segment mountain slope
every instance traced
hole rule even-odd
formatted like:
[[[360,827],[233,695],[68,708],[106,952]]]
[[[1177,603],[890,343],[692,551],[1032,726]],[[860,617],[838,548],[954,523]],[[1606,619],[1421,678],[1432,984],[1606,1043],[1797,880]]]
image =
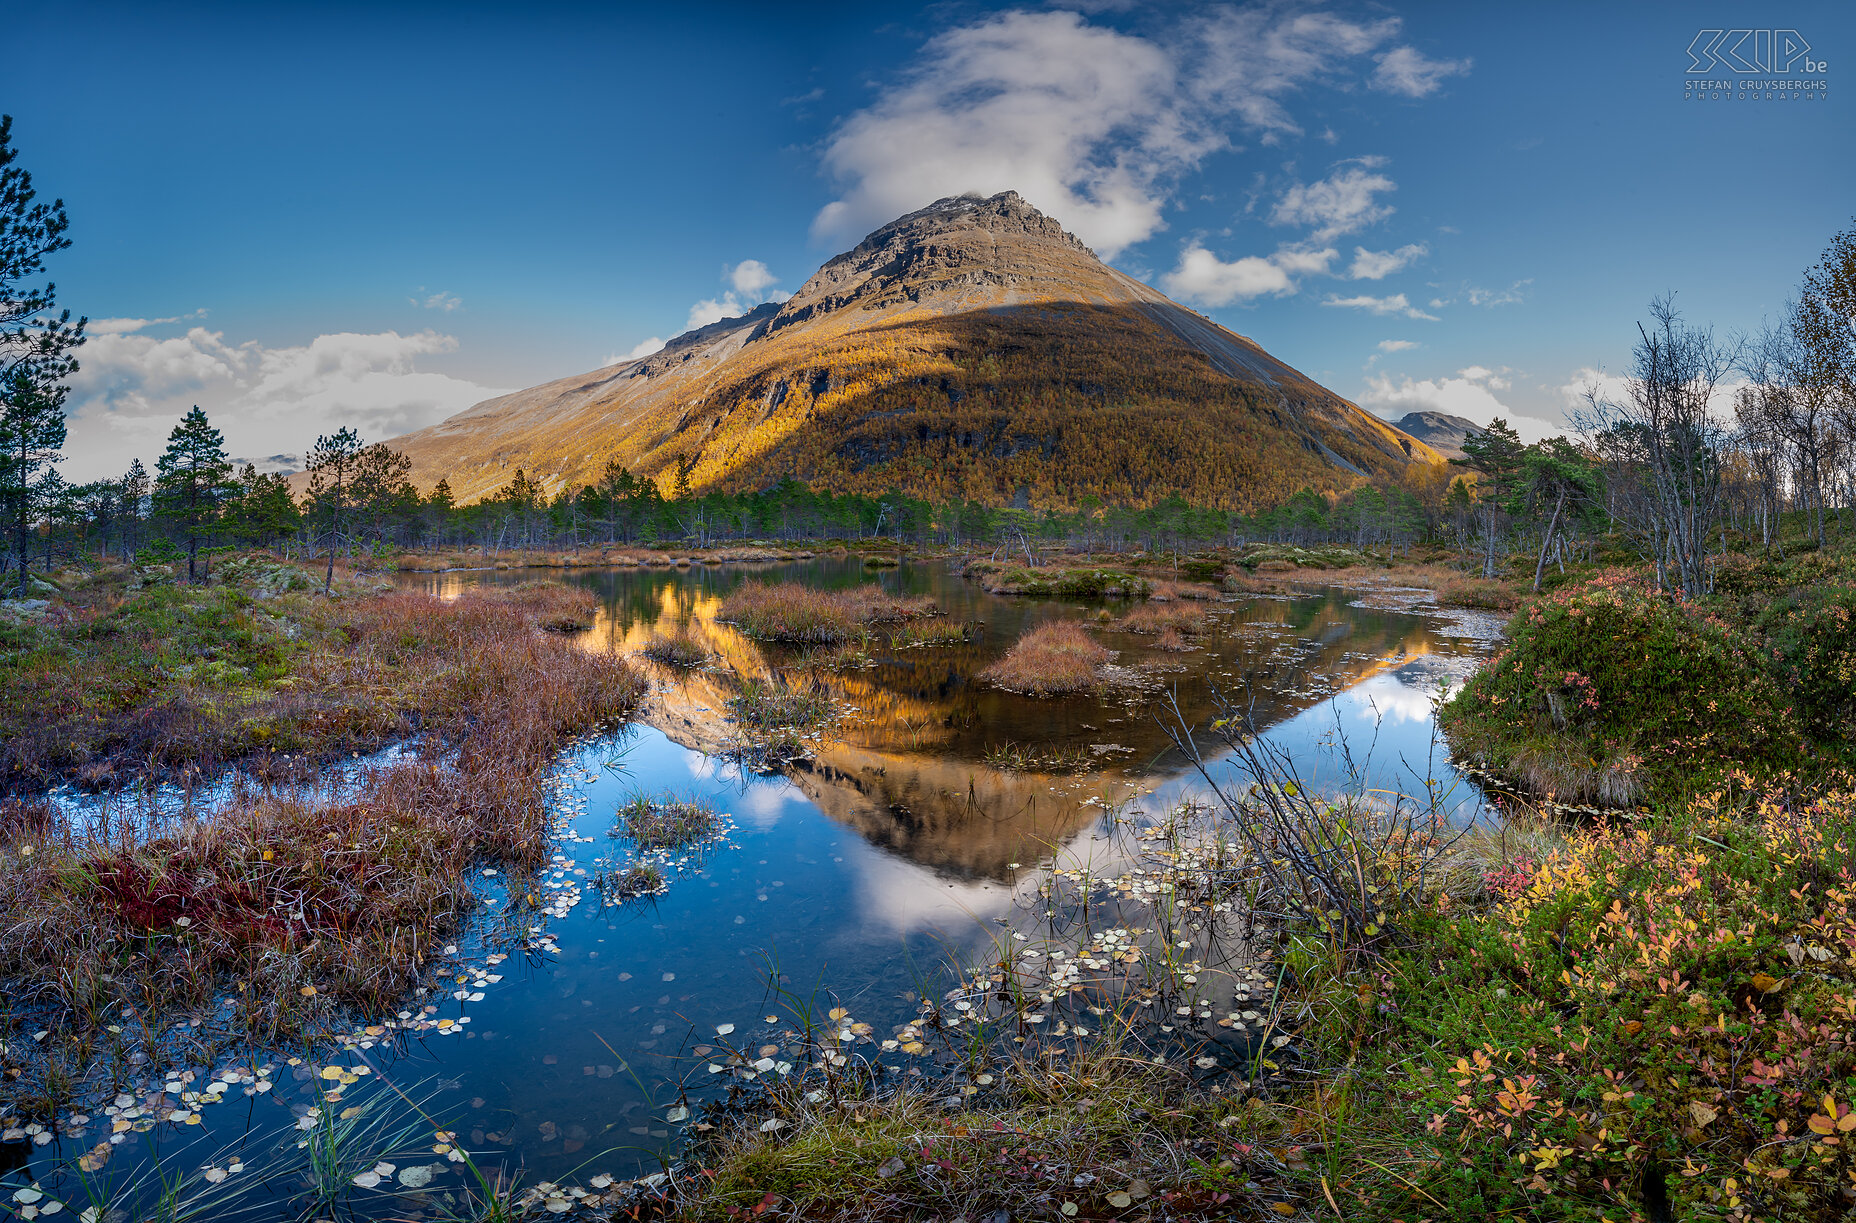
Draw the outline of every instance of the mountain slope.
[[[521,468],[551,489],[593,482],[610,459],[669,486],[682,463],[695,489],[761,489],[788,475],[841,491],[879,492],[896,485],[918,495],[1026,504],[1072,503],[1086,495],[1145,504],[1175,491],[1198,503],[1256,509],[1304,487],[1345,488],[1365,476],[1397,474],[1411,461],[1439,462],[1437,453],[1314,383],[1260,348],[1104,264],[1056,223],[1009,192],[986,199],[948,198],[886,226],[822,267],[791,299],[683,335],[647,358],[493,399],[393,443],[413,460],[415,480],[427,488],[443,477],[461,501],[493,493]]]

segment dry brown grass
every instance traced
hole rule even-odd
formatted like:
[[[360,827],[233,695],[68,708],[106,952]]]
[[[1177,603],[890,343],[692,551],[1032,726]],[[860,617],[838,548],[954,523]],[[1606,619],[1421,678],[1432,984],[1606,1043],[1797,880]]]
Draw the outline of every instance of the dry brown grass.
[[[1161,630],[1154,642],[1154,648],[1168,652],[1187,652],[1199,647],[1183,638],[1177,629],[1170,626]]]
[[[870,625],[896,623],[939,614],[934,602],[925,596],[893,596],[875,584],[847,590],[817,590],[797,583],[746,583],[723,599],[716,618],[737,625],[745,635],[759,639],[795,644],[830,645],[857,639]]]
[[[1064,694],[1092,689],[1100,682],[1100,670],[1112,654],[1094,640],[1081,625],[1064,620],[1041,625],[1022,636],[1005,656],[980,673],[980,678],[1010,690],[1041,696]]]
[[[1208,624],[1207,612],[1196,606],[1167,602],[1158,603],[1150,602],[1134,607],[1113,625],[1122,631],[1140,634],[1156,634],[1171,632],[1175,634],[1197,635],[1206,631]]]
[[[1178,599],[1198,601],[1215,601],[1221,597],[1217,587],[1201,582],[1161,580],[1156,582],[1150,595],[1150,599],[1161,602]]]

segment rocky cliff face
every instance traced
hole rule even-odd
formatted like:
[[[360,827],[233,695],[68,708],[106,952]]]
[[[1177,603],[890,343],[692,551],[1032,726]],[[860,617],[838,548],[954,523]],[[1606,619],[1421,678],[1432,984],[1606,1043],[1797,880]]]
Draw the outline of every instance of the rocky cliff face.
[[[1320,387],[1260,348],[1101,262],[1078,240],[1011,191],[988,198],[950,197],[898,219],[822,266],[791,299],[680,336],[650,357],[485,402],[432,428],[396,440],[426,487],[444,477],[462,500],[490,494],[521,468],[555,489],[594,481],[609,459],[663,480],[679,461],[691,461],[695,487],[756,488],[790,475],[842,490],[877,491],[897,485],[922,495],[1041,502],[1071,501],[1087,493],[1144,503],[1176,491],[1200,501],[1247,506],[1267,503],[1305,486],[1337,487],[1439,457],[1423,445]]]

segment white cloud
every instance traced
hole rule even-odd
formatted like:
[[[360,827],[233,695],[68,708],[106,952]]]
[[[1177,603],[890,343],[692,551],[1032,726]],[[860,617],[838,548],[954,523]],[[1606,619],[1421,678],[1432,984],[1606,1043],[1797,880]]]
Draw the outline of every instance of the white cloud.
[[[702,299],[691,306],[684,327],[684,331],[691,331],[745,313],[747,309],[734,293],[730,292],[717,299]]]
[[[421,368],[420,361],[456,352],[457,340],[433,331],[325,334],[301,346],[268,347],[254,340],[228,344],[223,333],[196,326],[165,339],[145,332],[156,320],[104,320],[82,351],[82,368],[71,380],[68,478],[86,479],[119,473],[136,456],[151,466],[173,425],[197,402],[225,435],[230,454],[260,455],[303,450],[318,434],[353,425],[369,440],[382,440],[429,425],[504,390]]]
[[[1189,85],[1194,98],[1216,110],[1231,110],[1268,143],[1302,132],[1283,101],[1308,84],[1343,79],[1346,61],[1373,51],[1395,36],[1400,24],[1394,17],[1363,24],[1328,14],[1300,12],[1286,5],[1258,5],[1246,8],[1221,8],[1199,22],[1196,32],[1207,53]]]
[[[440,310],[448,313],[457,310],[462,304],[461,298],[441,291],[427,294],[423,286],[418,291],[424,297],[413,297],[408,299],[411,304],[425,309]]]
[[[1534,282],[1531,277],[1513,282],[1507,289],[1495,290],[1464,284],[1450,296],[1433,298],[1430,303],[1434,307],[1443,307],[1455,304],[1460,299],[1472,306],[1489,309],[1525,301],[1525,289]]]
[[[1299,246],[1284,246],[1269,256],[1246,256],[1227,263],[1194,239],[1183,248],[1178,266],[1162,278],[1161,285],[1173,297],[1214,308],[1267,295],[1285,295],[1297,292],[1296,275],[1325,274],[1338,253],[1330,248],[1321,249]]]
[[[1479,365],[1473,365],[1458,371],[1458,377],[1474,382],[1482,382],[1495,389],[1507,389],[1511,384],[1509,380],[1496,371]]]
[[[1307,246],[1285,246],[1269,257],[1270,261],[1287,272],[1299,274],[1328,274],[1333,260],[1338,257],[1338,252],[1332,248],[1319,248]]]
[[[772,288],[780,281],[761,260],[749,259],[724,269],[723,280],[731,287],[717,298],[699,300],[690,308],[684,327],[685,331],[695,330],[726,319],[742,315],[766,301],[785,302],[792,294]]]
[[[1366,310],[1379,316],[1398,315],[1417,320],[1438,321],[1437,317],[1417,309],[1410,304],[1404,293],[1380,297],[1360,295],[1345,298],[1332,294],[1320,304],[1324,306]]]
[[[1472,60],[1431,60],[1410,46],[1399,46],[1377,57],[1377,66],[1370,81],[1374,88],[1414,98],[1424,97],[1436,91],[1444,78],[1467,73],[1472,65]]]
[[[1390,354],[1419,347],[1418,342],[1406,340],[1381,340],[1377,346],[1380,352]]]
[[[641,341],[624,354],[616,353],[609,354],[603,362],[602,368],[627,363],[653,354],[662,349],[665,343],[664,338],[653,336]]]
[[[1076,12],[1008,12],[957,28],[926,42],[916,63],[867,107],[842,122],[825,145],[824,167],[845,189],[815,217],[814,238],[842,242],[941,197],[1014,189],[1107,257],[1158,232],[1175,182],[1215,150],[1228,147],[1227,120],[1271,143],[1302,132],[1287,105],[1305,87],[1325,83],[1346,87],[1359,77],[1369,54],[1386,58],[1400,23],[1390,18],[1365,23],[1273,5],[1220,9],[1182,20],[1149,39],[1093,24]]]
[[[1565,432],[1565,426],[1520,414],[1493,393],[1508,386],[1505,381],[1496,386],[1489,370],[1474,365],[1452,377],[1416,380],[1404,376],[1395,381],[1389,374],[1368,376],[1366,392],[1360,396],[1360,403],[1393,420],[1409,412],[1427,410],[1463,417],[1485,426],[1497,417],[1506,419],[1527,443]]]
[[[1353,279],[1379,280],[1406,267],[1429,253],[1427,245],[1420,243],[1405,245],[1391,251],[1372,251],[1362,247],[1356,247],[1354,260],[1347,274]]]
[[[734,266],[728,273],[728,279],[734,290],[753,300],[759,300],[769,288],[778,283],[778,278],[771,274],[766,264],[759,260],[747,259]]]
[[[1532,283],[1532,278],[1517,281],[1506,290],[1487,290],[1471,286],[1465,289],[1465,299],[1473,306],[1491,308],[1523,301],[1525,287]]]
[[[1265,295],[1281,295],[1295,292],[1295,286],[1286,272],[1266,258],[1247,256],[1231,262],[1222,261],[1216,255],[1195,243],[1183,249],[1178,267],[1163,278],[1162,285],[1169,294],[1178,298],[1211,306],[1221,306]]]
[[[1283,190],[1270,215],[1271,223],[1277,225],[1298,225],[1311,227],[1313,240],[1320,242],[1369,226],[1392,215],[1394,208],[1376,201],[1376,194],[1396,190],[1396,183],[1374,170],[1383,163],[1381,159],[1368,158],[1344,165],[1328,177],[1309,184],[1293,183]]]
[[[1586,395],[1588,388],[1595,389],[1602,400],[1621,403],[1628,401],[1630,388],[1628,379],[1621,375],[1607,373],[1601,369],[1588,366],[1574,371],[1567,382],[1555,388],[1562,401],[1562,410],[1569,419],[1575,419],[1588,410]],[[1732,421],[1737,393],[1749,384],[1745,376],[1736,373],[1728,376],[1715,386],[1709,401],[1709,412],[1721,421]]]

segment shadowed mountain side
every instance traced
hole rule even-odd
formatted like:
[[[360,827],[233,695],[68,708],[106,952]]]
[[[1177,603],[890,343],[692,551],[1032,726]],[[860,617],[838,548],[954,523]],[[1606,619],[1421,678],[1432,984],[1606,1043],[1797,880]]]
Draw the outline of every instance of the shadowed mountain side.
[[[493,493],[521,469],[551,493],[595,482],[610,460],[668,487],[684,466],[694,490],[765,488],[788,474],[835,491],[881,492],[894,485],[920,496],[1068,505],[1087,495],[1143,505],[1177,492],[1203,504],[1249,509],[1276,503],[1300,488],[1342,489],[1367,476],[1397,476],[1409,462],[1441,462],[1432,450],[1316,384],[1262,349],[1102,262],[1054,222],[1009,192],[994,197],[946,199],[890,224],[820,269],[792,298],[678,337],[653,356],[501,397],[392,443],[413,461],[413,479],[426,488],[443,478],[463,502]]]

